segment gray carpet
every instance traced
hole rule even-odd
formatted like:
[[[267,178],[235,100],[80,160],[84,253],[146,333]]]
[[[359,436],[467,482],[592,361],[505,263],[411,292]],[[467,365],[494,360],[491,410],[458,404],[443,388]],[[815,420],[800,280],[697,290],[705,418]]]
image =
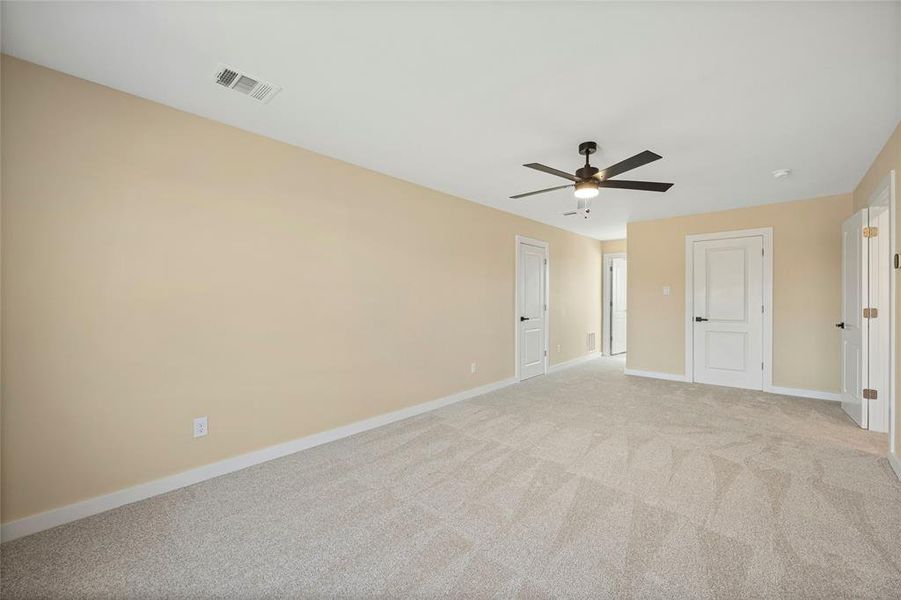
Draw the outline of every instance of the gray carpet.
[[[858,430],[835,403],[623,376],[621,362],[601,359],[408,420],[5,544],[0,551],[3,598],[112,597],[155,598],[409,597],[774,598],[901,598],[901,486],[884,457],[887,436]]]

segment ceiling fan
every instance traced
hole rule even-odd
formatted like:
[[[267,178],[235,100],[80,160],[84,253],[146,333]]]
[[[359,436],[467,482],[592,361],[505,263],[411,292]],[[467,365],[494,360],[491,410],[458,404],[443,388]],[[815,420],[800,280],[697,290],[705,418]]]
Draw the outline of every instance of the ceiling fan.
[[[602,170],[592,167],[589,163],[589,156],[597,151],[597,142],[590,141],[579,144],[578,153],[585,156],[585,165],[577,170],[574,175],[560,170],[537,163],[528,163],[523,166],[561,177],[574,182],[569,184],[511,196],[511,200],[571,187],[575,188],[574,194],[576,198],[587,199],[597,196],[600,188],[612,188],[662,192],[666,191],[674,184],[668,183],[622,180],[610,179],[613,177],[662,158],[659,154],[647,150]]]

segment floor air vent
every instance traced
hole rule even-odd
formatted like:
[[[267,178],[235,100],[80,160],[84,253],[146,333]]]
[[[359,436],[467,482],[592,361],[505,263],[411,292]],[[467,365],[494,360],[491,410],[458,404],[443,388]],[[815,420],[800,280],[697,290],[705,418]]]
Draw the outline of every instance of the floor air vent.
[[[256,100],[263,103],[268,103],[281,89],[281,87],[268,82],[261,81],[260,79],[249,75],[231,67],[220,65],[215,76],[215,80],[217,84],[226,88],[231,89]]]

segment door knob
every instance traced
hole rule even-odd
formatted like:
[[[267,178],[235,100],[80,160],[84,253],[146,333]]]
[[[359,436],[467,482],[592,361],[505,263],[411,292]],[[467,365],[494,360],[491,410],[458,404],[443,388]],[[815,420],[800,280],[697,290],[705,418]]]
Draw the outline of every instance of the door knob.
[[[695,317],[695,321],[698,322],[705,322],[709,320],[709,319],[701,317]]]
[[[835,323],[835,327],[842,329],[846,328],[845,327],[845,322]]]
[[[521,316],[520,319],[521,322],[524,321],[530,320],[530,318],[528,317]]]

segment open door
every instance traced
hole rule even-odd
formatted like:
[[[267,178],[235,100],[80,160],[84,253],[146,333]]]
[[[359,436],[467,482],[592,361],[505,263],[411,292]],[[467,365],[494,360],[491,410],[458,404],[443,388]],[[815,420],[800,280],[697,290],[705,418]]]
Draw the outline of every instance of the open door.
[[[841,404],[846,413],[862,428],[868,428],[868,401],[863,397],[867,382],[866,376],[868,344],[868,328],[862,312],[867,305],[867,288],[868,282],[867,271],[867,240],[864,236],[864,228],[868,222],[868,209],[862,209],[844,222],[842,228],[842,321],[836,325],[841,329],[842,383]]]
[[[609,343],[611,355],[622,354],[627,351],[626,343],[627,329],[627,303],[626,299],[627,279],[627,262],[625,256],[612,257],[610,269],[610,315],[609,319],[610,325],[610,338]]]

